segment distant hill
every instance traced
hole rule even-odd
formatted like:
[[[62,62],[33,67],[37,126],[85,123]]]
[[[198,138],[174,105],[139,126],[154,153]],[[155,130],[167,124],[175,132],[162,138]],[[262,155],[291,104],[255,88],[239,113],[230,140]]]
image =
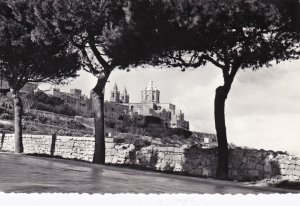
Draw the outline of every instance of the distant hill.
[[[71,136],[93,136],[94,132],[93,118],[86,118],[75,116],[77,111],[75,111],[67,105],[64,105],[63,101],[59,98],[50,96],[42,92],[36,92],[38,93],[26,95],[24,101],[28,108],[26,108],[23,117],[23,125],[24,133],[49,135],[53,134]],[[151,116],[142,116],[140,115],[132,117],[125,115],[119,117],[115,119],[109,118],[109,114],[105,119],[105,131],[107,136],[108,133],[121,134],[126,134],[127,138],[131,137],[135,140],[138,136],[146,136],[155,139],[163,144],[181,145],[186,144],[197,145],[216,146],[216,135],[198,132],[194,132],[179,128],[168,128],[162,123],[160,118]],[[0,131],[13,132],[13,117],[12,110],[8,110],[0,109],[0,119],[11,122],[11,125],[0,125]]]

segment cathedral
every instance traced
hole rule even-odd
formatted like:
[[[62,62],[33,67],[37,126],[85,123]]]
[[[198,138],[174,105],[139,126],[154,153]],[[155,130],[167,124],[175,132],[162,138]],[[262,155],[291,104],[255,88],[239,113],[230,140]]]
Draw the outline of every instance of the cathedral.
[[[176,109],[176,105],[169,103],[160,103],[160,92],[154,84],[153,81],[150,81],[147,86],[141,92],[141,103],[129,103],[129,95],[125,87],[122,93],[118,90],[117,84],[115,84],[110,94],[110,99],[109,104],[107,104],[105,108],[106,112],[111,111],[107,115],[116,117],[122,114],[130,115],[132,117],[137,115],[146,116],[152,116],[159,117],[165,125],[171,128],[181,128],[189,130],[189,122],[184,119],[184,113],[180,110]]]

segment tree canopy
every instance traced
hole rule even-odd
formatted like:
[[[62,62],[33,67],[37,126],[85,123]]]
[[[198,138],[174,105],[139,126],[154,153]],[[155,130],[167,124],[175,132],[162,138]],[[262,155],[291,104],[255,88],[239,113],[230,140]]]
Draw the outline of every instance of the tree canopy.
[[[3,79],[7,80],[12,91],[14,99],[15,145],[15,152],[19,153],[23,153],[22,134],[22,122],[23,106],[19,91],[23,88],[26,83],[33,82],[50,82],[59,83],[67,78],[76,76],[76,72],[80,67],[79,57],[77,52],[73,49],[71,44],[67,41],[67,37],[57,32],[55,28],[49,21],[52,17],[42,14],[38,8],[44,2],[41,0],[32,1],[28,0],[2,0],[0,4],[0,72]]]
[[[281,0],[228,0],[224,1],[216,0],[131,0],[126,8],[126,24],[113,36],[109,33],[105,47],[109,55],[116,61],[123,62],[124,67],[133,64],[141,64],[146,63],[154,65],[166,65],[174,67],[180,67],[184,70],[189,67],[197,68],[210,63],[221,69],[223,76],[224,84],[217,88],[214,105],[215,124],[218,140],[218,160],[217,179],[228,179],[228,148],[225,118],[225,103],[235,77],[239,69],[251,69],[255,70],[265,66],[269,67],[274,63],[278,63],[285,60],[296,59],[300,58],[300,32],[298,24],[300,24],[299,7],[299,2],[295,0],[285,1]],[[134,48],[127,39],[134,39],[138,44]],[[133,49],[139,51],[129,52]],[[119,52],[121,47],[124,52]]]
[[[80,65],[77,60],[78,58],[78,54],[72,50],[69,43],[65,40],[64,36],[60,35],[47,24],[47,19],[40,16],[36,9],[39,1],[25,1],[21,0],[11,1],[6,0],[1,2],[0,23],[0,51],[1,71],[2,77],[8,81],[11,88],[19,90],[28,82],[60,82],[68,77],[75,77]]]
[[[140,0],[136,1],[130,1],[126,10],[126,17],[127,25],[118,30],[123,31],[113,35],[109,34],[105,49],[109,52],[110,56],[126,65],[134,62],[141,63],[141,61],[153,64],[158,64],[165,63],[172,66],[191,67],[198,67],[209,62],[213,63],[217,67],[231,66],[235,63],[240,63],[242,69],[247,68],[256,69],[263,66],[269,66],[274,59],[277,63],[283,60],[299,58],[299,51],[296,47],[300,47],[295,42],[299,37],[299,32],[297,32],[297,25],[300,24],[299,15],[299,2],[293,0],[289,1],[277,0],[230,0],[226,1],[210,0]],[[127,43],[129,38],[139,42],[134,49],[132,45]],[[123,48],[124,51],[136,49],[140,52],[119,52],[119,48]],[[120,47],[114,47],[117,43]]]

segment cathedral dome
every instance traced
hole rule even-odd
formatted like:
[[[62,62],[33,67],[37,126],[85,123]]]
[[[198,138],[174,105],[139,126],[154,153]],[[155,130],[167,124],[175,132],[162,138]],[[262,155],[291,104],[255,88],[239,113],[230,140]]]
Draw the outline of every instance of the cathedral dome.
[[[156,91],[157,89],[155,85],[154,87],[154,84],[152,80],[151,79],[146,88],[146,90]]]

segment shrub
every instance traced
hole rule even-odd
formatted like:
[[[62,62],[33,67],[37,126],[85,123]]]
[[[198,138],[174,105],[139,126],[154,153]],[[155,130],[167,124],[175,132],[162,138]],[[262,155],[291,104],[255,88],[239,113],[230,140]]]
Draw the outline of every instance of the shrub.
[[[1,114],[0,115],[0,119],[11,120],[13,120],[13,115],[8,113],[3,113]]]
[[[115,128],[115,122],[114,122],[110,120],[106,121],[105,122],[105,126],[109,128]]]
[[[140,150],[141,148],[150,146],[151,144],[151,142],[147,140],[145,140],[141,138],[137,138],[135,139],[133,144],[134,144],[136,150]]]

